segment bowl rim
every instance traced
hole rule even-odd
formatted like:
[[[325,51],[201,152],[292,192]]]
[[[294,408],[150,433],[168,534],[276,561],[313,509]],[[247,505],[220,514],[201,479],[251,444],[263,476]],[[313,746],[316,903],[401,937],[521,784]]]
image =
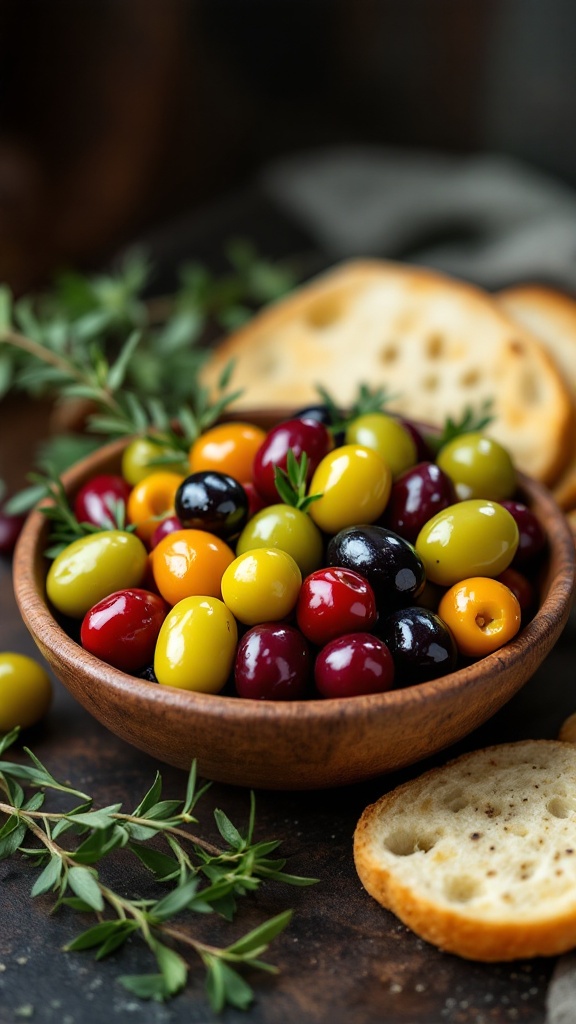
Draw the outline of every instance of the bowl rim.
[[[530,504],[536,504],[541,518],[554,524],[554,531],[547,529],[550,547],[546,578],[542,585],[544,597],[535,615],[510,642],[488,655],[433,680],[380,693],[327,699],[317,698],[288,701],[256,700],[218,693],[210,694],[154,684],[109,665],[83,649],[56,620],[46,599],[44,586],[46,559],[39,547],[48,529],[47,519],[37,508],[30,513],[17,543],[13,564],[14,594],[24,622],[41,650],[53,651],[72,668],[76,665],[84,676],[119,693],[128,689],[137,698],[155,705],[191,714],[196,711],[209,718],[230,718],[237,722],[252,721],[256,715],[260,719],[289,721],[303,718],[325,722],[338,718],[364,718],[376,709],[417,707],[429,699],[440,703],[451,700],[458,692],[473,689],[490,673],[512,668],[525,657],[527,648],[537,650],[547,646],[551,632],[559,633],[567,620],[574,594],[576,565],[574,538],[567,521],[546,487],[518,472],[519,489]],[[94,467],[119,457],[128,441],[124,438],[99,448],[63,474],[62,481],[67,493],[74,493],[85,480],[95,475]]]

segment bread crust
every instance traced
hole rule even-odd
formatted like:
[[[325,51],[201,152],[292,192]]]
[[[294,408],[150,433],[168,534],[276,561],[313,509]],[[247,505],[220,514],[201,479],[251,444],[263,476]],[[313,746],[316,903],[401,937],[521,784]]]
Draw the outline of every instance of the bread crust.
[[[506,313],[533,333],[549,350],[570,388],[574,402],[576,402],[576,298],[551,287],[535,284],[525,284],[502,290],[497,296]],[[570,510],[576,506],[576,433],[573,438],[570,457],[564,470],[558,479],[553,482],[552,492],[561,509]]]
[[[401,823],[417,818],[422,835],[431,837],[446,827],[446,814],[442,818],[441,799],[434,803],[434,793],[447,792],[447,785],[460,785],[465,792],[470,779],[481,772],[488,799],[493,802],[500,772],[507,800],[510,789],[509,777],[525,776],[523,789],[518,783],[517,798],[520,804],[531,797],[534,778],[555,777],[560,773],[572,785],[576,777],[576,750],[571,744],[553,740],[539,740],[506,744],[467,754],[402,785],[365,809],[354,832],[354,861],[360,878],[367,892],[396,915],[419,936],[446,951],[471,960],[500,961],[560,954],[576,946],[576,883],[558,898],[557,892],[539,900],[536,879],[541,868],[547,874],[551,857],[550,874],[567,871],[574,882],[576,858],[576,801],[566,819],[543,814],[541,828],[547,835],[542,844],[541,864],[532,864],[533,876],[525,882],[509,878],[511,904],[506,904],[505,896],[485,878],[487,863],[498,864],[498,871],[516,872],[518,857],[534,861],[533,848],[526,839],[526,850],[518,839],[522,817],[515,814],[496,825],[492,820],[488,850],[504,850],[500,861],[491,860],[500,854],[478,853],[481,838],[487,833],[486,807],[476,808],[477,831],[463,835],[457,826],[458,810],[453,811],[454,831],[442,834],[427,850],[393,852],[385,843],[401,833]],[[482,897],[459,900],[446,897],[443,887],[451,885],[451,844],[458,845],[460,854],[467,841],[471,849],[468,859],[470,891],[482,889]],[[478,800],[479,783],[473,783],[474,799]],[[402,815],[399,811],[403,806],[417,809]],[[518,770],[526,757],[526,771]],[[428,814],[421,808],[429,802]],[[419,858],[418,866],[409,863]]]
[[[250,323],[227,338],[215,349],[203,371],[202,382],[213,391],[223,370],[232,358],[235,362],[233,385],[244,390],[234,407],[243,411],[274,406],[292,410],[318,400],[317,385],[323,385],[341,406],[351,405],[360,383],[387,387],[392,395],[390,409],[412,418],[440,426],[448,415],[459,417],[467,406],[478,408],[487,400],[493,400],[494,421],[489,430],[509,448],[519,468],[547,485],[557,478],[569,457],[574,415],[570,393],[550,353],[526,330],[512,321],[487,293],[474,286],[427,269],[378,260],[354,260],[338,265],[256,315]]]

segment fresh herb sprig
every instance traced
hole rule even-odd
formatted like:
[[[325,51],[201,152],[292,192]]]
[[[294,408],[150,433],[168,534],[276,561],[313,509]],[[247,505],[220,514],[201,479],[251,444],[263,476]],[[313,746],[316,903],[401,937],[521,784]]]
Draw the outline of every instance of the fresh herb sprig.
[[[46,294],[14,300],[8,288],[0,286],[0,398],[11,388],[17,388],[34,397],[44,394],[56,395],[59,401],[80,400],[88,408],[87,425],[102,440],[136,434],[151,435],[159,443],[159,466],[177,461],[199,434],[214,423],[237,394],[228,392],[231,366],[224,371],[216,397],[199,384],[199,371],[209,352],[203,343],[211,332],[235,327],[258,307],[289,291],[297,283],[297,268],[263,259],[249,242],[234,241],[226,249],[232,271],[217,276],[201,265],[187,263],[180,268],[180,285],[170,298],[146,299],[155,274],[150,263],[141,253],[131,252],[114,272],[104,275],[63,274]],[[68,459],[65,451],[67,439],[60,435],[57,440],[60,468],[66,468],[78,458],[77,440],[71,436]],[[43,458],[55,460],[44,445]]]
[[[442,447],[457,437],[467,433],[483,431],[494,419],[492,399],[488,399],[482,403],[478,409],[468,406],[464,409],[462,414],[459,418],[447,417],[441,430],[437,433],[426,432],[426,441],[434,453],[438,453]]]
[[[295,454],[291,448],[287,451],[286,470],[279,466],[274,466],[274,482],[282,502],[298,509],[303,512],[307,511],[311,504],[321,498],[322,494],[307,494],[308,480],[309,459],[305,450],[299,458]]]
[[[184,989],[191,968],[187,957],[193,954],[204,965],[206,990],[213,1010],[218,1013],[227,1004],[246,1010],[254,998],[253,990],[238,969],[247,967],[275,973],[276,968],[261,959],[271,941],[290,923],[291,910],[282,912],[224,947],[204,942],[190,933],[189,920],[174,924],[173,919],[183,914],[215,912],[232,922],[240,900],[269,880],[296,886],[308,886],[318,880],[285,873],[285,859],[272,856],[281,842],[255,840],[255,801],[252,793],[248,825],[243,834],[219,808],[213,813],[224,847],[220,848],[187,829],[198,821],[193,811],[209,785],[198,786],[195,763],[191,767],[183,800],[163,799],[160,774],[132,812],[124,812],[120,803],[96,809],[90,796],[57,780],[32,752],[24,747],[31,764],[8,761],[3,754],[18,737],[17,729],[0,739],[0,815],[5,819],[0,829],[0,861],[20,852],[40,870],[30,894],[34,897],[53,892],[57,906],[95,915],[97,921],[65,946],[67,951],[93,950],[97,960],[120,948],[131,937],[139,937],[151,952],[157,968],[151,973],[119,977],[124,987],[141,998],[164,1001]],[[129,899],[108,886],[100,874],[99,865],[115,850],[135,855],[157,882],[172,886],[159,898]],[[50,790],[78,799],[69,810],[48,810],[44,803]]]

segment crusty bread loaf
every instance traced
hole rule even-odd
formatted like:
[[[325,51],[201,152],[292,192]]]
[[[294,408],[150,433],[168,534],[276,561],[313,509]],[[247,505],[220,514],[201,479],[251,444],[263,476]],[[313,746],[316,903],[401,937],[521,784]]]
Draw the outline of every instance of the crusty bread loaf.
[[[464,755],[393,790],[363,812],[354,835],[354,856],[359,877],[369,893],[423,938],[445,950],[469,959],[496,961],[562,953],[576,945],[576,746],[558,741],[540,740],[504,744]]]
[[[236,362],[232,384],[244,390],[235,408],[245,410],[276,406],[291,410],[318,399],[317,385],[323,385],[342,406],[350,405],[361,382],[373,386],[385,385],[393,396],[389,409],[440,426],[448,415],[459,418],[467,406],[478,408],[487,400],[493,401],[494,422],[489,429],[510,450],[519,468],[547,484],[556,479],[568,458],[573,416],[571,395],[548,351],[524,329],[511,321],[493,299],[480,289],[432,271],[383,261],[354,260],[340,265],[256,315],[248,325],[231,335],[215,349],[204,370],[203,383],[214,390],[224,367],[232,359]]]
[[[576,401],[576,300],[566,294],[550,287],[526,284],[500,291],[497,298],[507,315],[532,332],[548,349],[556,362]],[[564,471],[558,480],[554,481],[553,493],[560,506],[568,511],[576,506],[576,432],[572,444],[572,455]]]

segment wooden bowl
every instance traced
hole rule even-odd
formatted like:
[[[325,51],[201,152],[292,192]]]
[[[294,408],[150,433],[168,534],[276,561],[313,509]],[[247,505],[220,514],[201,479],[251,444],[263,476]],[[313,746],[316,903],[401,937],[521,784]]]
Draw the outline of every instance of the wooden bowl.
[[[31,513],[20,538],[14,558],[14,587],[21,614],[40,651],[72,695],[96,718],[119,737],[163,762],[186,769],[195,757],[202,776],[225,783],[270,789],[314,789],[358,782],[412,764],[458,741],[492,716],[523,686],[552,648],[567,621],[574,585],[574,539],[565,519],[545,488],[521,477],[521,490],[549,537],[550,552],[541,583],[539,611],[514,640],[491,655],[437,680],[387,693],[343,699],[269,702],[190,692],[146,682],[115,669],[83,650],[58,623],[45,597],[47,521],[39,511]],[[100,473],[119,471],[123,441],[104,447],[69,471],[63,479],[71,496],[90,478]]]

